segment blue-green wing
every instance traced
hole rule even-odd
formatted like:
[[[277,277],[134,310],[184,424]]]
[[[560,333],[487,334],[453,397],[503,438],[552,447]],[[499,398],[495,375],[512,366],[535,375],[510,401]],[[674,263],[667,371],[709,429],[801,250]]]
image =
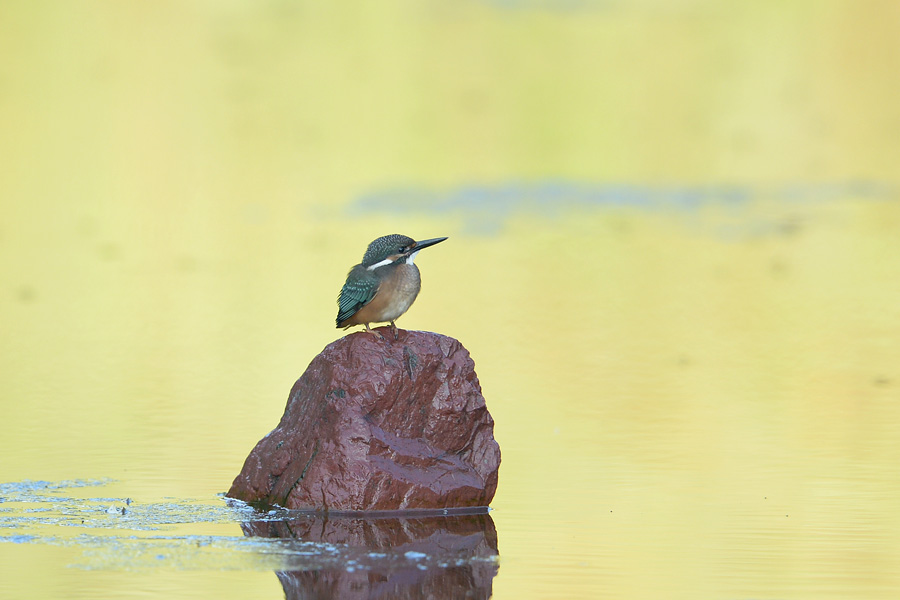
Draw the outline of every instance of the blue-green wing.
[[[358,264],[350,272],[338,298],[338,304],[339,308],[336,323],[339,328],[343,322],[351,317],[374,298],[379,286],[378,278],[370,271]]]

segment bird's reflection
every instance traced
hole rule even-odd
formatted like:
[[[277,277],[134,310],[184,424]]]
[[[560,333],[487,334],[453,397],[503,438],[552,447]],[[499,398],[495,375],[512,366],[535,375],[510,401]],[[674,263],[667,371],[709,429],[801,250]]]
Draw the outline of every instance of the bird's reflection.
[[[430,516],[374,517],[305,515],[276,520],[250,521],[242,525],[245,535],[281,539],[292,550],[285,555],[286,568],[276,572],[288,600],[320,598],[362,599],[371,598],[491,598],[492,581],[498,570],[498,548],[497,533],[490,515],[485,511],[475,514]]]

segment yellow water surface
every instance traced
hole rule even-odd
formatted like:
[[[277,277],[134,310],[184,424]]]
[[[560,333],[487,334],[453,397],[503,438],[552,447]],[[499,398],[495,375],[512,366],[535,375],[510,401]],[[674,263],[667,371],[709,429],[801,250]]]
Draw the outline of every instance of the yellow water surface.
[[[312,3],[287,1],[85,2],[13,0],[0,6],[0,483],[112,478],[107,493],[147,503],[173,498],[208,506],[229,486],[253,444],[276,425],[292,384],[319,350],[344,333],[334,328],[337,291],[371,239],[389,233],[451,239],[419,255],[424,291],[398,325],[456,336],[472,353],[504,458],[493,514],[500,546],[494,598],[897,598],[900,588],[900,5],[890,0],[727,3],[708,0],[533,0]],[[153,569],[97,568],[77,545],[0,542],[0,597],[281,597],[281,587],[262,557],[251,554]],[[29,533],[68,540],[78,528],[1,528],[0,538]],[[206,523],[189,530],[206,535],[241,536],[238,524]]]

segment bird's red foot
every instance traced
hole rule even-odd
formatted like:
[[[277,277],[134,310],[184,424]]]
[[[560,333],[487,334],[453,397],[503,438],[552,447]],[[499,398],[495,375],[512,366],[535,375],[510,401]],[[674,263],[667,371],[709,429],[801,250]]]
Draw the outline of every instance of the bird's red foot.
[[[365,328],[366,331],[370,333],[375,337],[380,340],[384,341],[384,337],[381,333],[376,331],[369,328],[368,324],[364,324]]]

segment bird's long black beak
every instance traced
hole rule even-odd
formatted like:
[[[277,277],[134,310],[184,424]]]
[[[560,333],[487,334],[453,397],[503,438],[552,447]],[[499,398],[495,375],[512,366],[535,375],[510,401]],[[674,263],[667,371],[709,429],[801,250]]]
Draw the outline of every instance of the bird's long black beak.
[[[436,238],[420,241],[416,241],[411,251],[415,252],[446,240],[449,237],[439,237],[441,238]]]

